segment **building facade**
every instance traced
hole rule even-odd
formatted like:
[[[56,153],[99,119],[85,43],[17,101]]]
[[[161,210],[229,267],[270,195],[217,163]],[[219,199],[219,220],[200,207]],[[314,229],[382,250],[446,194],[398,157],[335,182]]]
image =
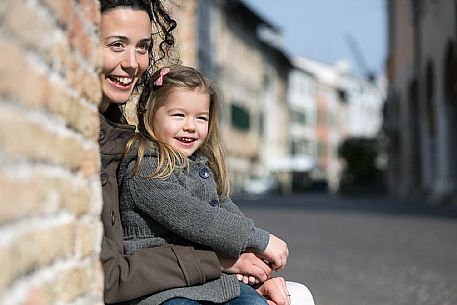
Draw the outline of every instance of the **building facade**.
[[[389,141],[389,163],[388,178],[392,193],[402,196],[422,196],[434,201],[448,200],[455,197],[457,190],[457,142],[455,137],[457,113],[456,74],[456,66],[457,5],[455,1],[405,1],[401,2],[389,2],[388,8],[389,18],[389,53],[388,64],[389,92],[386,110],[386,131]]]
[[[296,58],[293,61],[293,68],[290,73],[289,78],[289,109],[290,117],[289,126],[291,143],[290,152],[292,163],[292,185],[295,190],[305,189],[310,187],[311,179],[315,180],[319,178],[316,171],[318,164],[318,148],[317,125],[317,87],[318,83],[316,78],[306,67],[300,65],[300,60]]]
[[[278,176],[286,190],[290,187],[290,176],[278,165],[289,157],[287,89],[289,62],[287,58],[279,48],[264,40],[259,33],[260,27],[274,33],[278,30],[273,25],[261,17],[242,1],[217,1],[199,0],[186,2],[176,6],[176,14],[179,24],[184,17],[188,19],[185,27],[177,29],[178,44],[183,64],[195,66],[217,82],[222,91],[224,99],[221,121],[222,134],[226,149],[233,192],[240,192],[244,184],[249,178],[274,174]]]

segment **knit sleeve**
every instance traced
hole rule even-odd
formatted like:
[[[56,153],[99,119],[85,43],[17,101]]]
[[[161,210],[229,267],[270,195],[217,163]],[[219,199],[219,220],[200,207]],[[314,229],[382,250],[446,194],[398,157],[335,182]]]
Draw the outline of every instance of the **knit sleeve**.
[[[246,248],[253,248],[256,252],[260,253],[264,252],[268,244],[269,240],[269,234],[267,231],[257,227],[253,227],[251,231],[250,237],[247,242]],[[228,197],[221,202],[221,207],[226,209],[236,214],[240,215],[244,215],[235,203],[230,199],[232,198]]]
[[[244,215],[235,203],[234,204],[230,197],[227,197],[227,198],[221,201],[221,207],[229,211],[238,215]]]
[[[132,202],[128,204],[141,211],[172,232],[192,242],[210,247],[214,250],[237,258],[245,248],[252,235],[254,224],[251,219],[223,208],[215,208],[191,194],[187,189],[178,182],[177,176],[173,175],[165,180],[161,179],[146,178],[141,175],[135,175],[124,180],[123,189],[128,191]],[[151,172],[151,168],[144,168],[139,172]],[[149,159],[145,158],[143,164],[150,164]]]

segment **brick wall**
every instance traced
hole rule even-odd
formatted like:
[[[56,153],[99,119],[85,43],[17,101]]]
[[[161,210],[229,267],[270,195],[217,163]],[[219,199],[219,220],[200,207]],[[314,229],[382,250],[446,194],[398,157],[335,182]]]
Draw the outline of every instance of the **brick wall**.
[[[0,267],[0,305],[33,304],[41,305],[58,304],[102,304],[102,285],[103,279],[99,258],[102,228],[99,218],[102,202],[98,171],[100,166],[98,144],[99,123],[97,106],[101,96],[97,73],[100,60],[97,30],[100,19],[98,0],[0,0]]]

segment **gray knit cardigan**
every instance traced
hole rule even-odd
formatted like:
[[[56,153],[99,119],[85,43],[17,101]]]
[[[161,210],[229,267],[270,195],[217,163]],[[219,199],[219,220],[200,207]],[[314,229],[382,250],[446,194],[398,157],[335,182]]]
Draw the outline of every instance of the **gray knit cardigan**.
[[[197,153],[195,157],[191,157],[189,168],[175,171],[168,179],[147,178],[157,166],[157,150],[152,141],[147,148],[136,175],[131,174],[137,158],[135,145],[121,162],[118,175],[120,190],[120,202],[121,218],[124,231],[124,244],[126,253],[131,253],[139,249],[173,244],[182,245],[191,245],[197,248],[208,248],[235,257],[249,247],[262,254],[269,241],[269,233],[256,227],[252,220],[244,216],[230,198],[220,201],[213,173],[209,168],[205,157]],[[221,304],[240,295],[239,283],[234,275],[222,274],[221,278],[201,285],[167,290],[131,302],[132,304],[151,305],[158,305],[171,298],[182,297],[199,301],[209,301]]]

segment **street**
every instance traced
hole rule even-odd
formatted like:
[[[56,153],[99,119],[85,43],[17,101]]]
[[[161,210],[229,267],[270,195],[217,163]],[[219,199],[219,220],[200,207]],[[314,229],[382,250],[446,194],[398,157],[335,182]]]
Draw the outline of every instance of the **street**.
[[[311,291],[318,305],[457,305],[457,211],[453,209],[415,203],[400,202],[383,198],[355,197],[350,198],[341,196],[314,193],[298,195],[249,198],[235,197],[234,200],[248,217],[253,218],[257,226],[265,229],[288,242],[290,253],[286,270],[279,274],[289,280],[304,283]]]

